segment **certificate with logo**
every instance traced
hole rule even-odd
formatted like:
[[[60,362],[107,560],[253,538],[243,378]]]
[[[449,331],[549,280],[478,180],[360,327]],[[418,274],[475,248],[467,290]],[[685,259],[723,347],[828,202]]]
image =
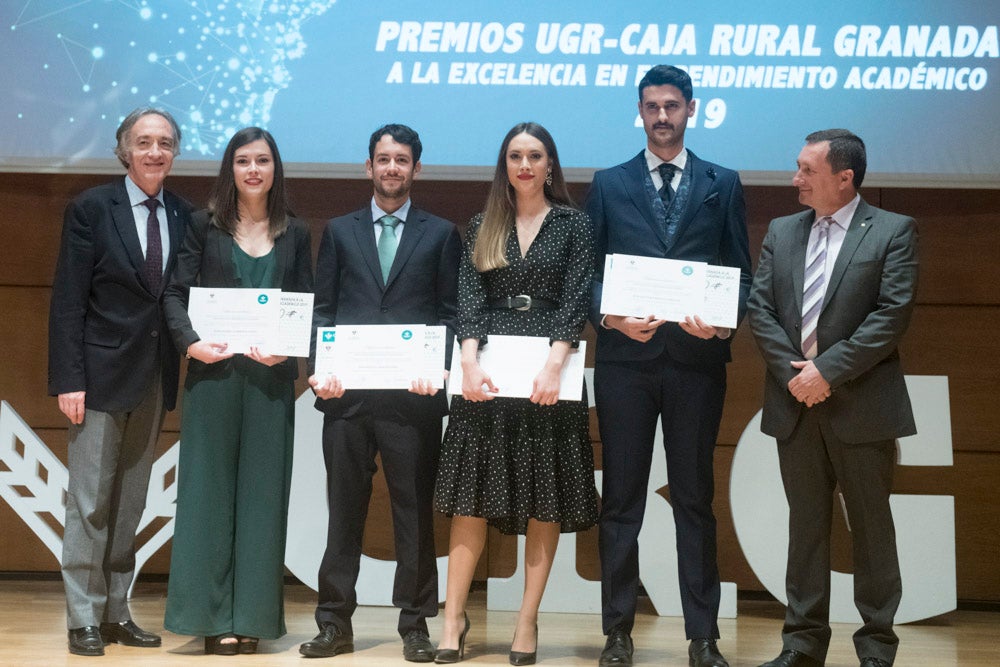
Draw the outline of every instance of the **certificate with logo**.
[[[275,353],[291,357],[308,357],[310,353],[310,341],[312,329],[312,318],[314,298],[314,293],[280,292],[278,300],[278,321],[276,334],[277,338],[276,349],[281,351]]]
[[[420,379],[430,380],[437,388],[444,388],[445,351],[446,347],[445,326],[405,325],[346,325],[317,328],[315,375],[321,376],[335,375],[347,389],[409,389],[413,380]]]
[[[278,289],[222,288],[191,287],[189,292],[188,313],[193,328],[201,340],[228,344],[228,352],[247,354],[252,346],[257,346],[266,354],[289,356],[308,356],[313,304],[313,295],[309,293],[282,292]]]
[[[481,347],[478,353],[479,364],[499,390],[496,396],[524,398],[530,397],[534,380],[548,359],[550,344],[548,337],[489,335],[487,344]],[[580,341],[579,348],[571,350],[561,371],[559,400],[578,401],[582,400],[582,392],[586,351],[586,341]],[[460,343],[455,343],[448,386],[451,394],[461,395],[463,378]]]
[[[619,254],[606,255],[601,307],[601,312],[605,314],[640,317],[652,315],[656,318],[676,322],[697,314],[709,325],[735,328],[737,323],[740,272],[738,268],[714,266],[701,262]]]

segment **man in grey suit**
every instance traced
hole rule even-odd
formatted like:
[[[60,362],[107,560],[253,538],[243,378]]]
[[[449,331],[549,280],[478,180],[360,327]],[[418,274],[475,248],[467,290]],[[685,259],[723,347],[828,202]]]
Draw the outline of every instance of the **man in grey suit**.
[[[403,640],[403,657],[410,662],[432,662],[436,653],[429,639],[426,619],[438,613],[438,589],[432,503],[447,398],[426,379],[414,379],[410,391],[345,389],[338,378],[313,375],[308,379],[317,396],[316,407],[324,413],[323,448],[327,471],[329,519],[327,548],[320,566],[316,619],[319,635],[300,646],[300,654],[312,658],[329,657],[353,651],[352,615],[358,603],[355,588],[359,572],[363,535],[378,452],[380,456],[391,501],[396,562],[393,601],[400,609],[398,631]],[[358,324],[406,324],[447,325],[452,339],[457,306],[457,274],[462,242],[454,224],[411,205],[410,188],[419,171],[422,146],[417,132],[404,125],[390,124],[377,129],[370,137],[366,169],[375,193],[366,207],[329,221],[323,234],[316,266],[314,328]]]
[[[131,619],[126,597],[134,575],[136,530],[144,509],[154,449],[165,411],[174,407],[178,380],[178,355],[168,335],[161,308],[161,296],[190,216],[190,205],[162,188],[179,148],[180,131],[169,113],[144,107],[126,116],[118,129],[116,155],[128,171],[125,178],[86,191],[67,205],[50,309],[48,389],[70,421],[68,456],[69,482],[63,543],[62,571],[67,596],[69,652],[80,655],[103,655],[106,641],[142,647],[160,646],[160,637],[140,629]]]
[[[896,455],[895,438],[915,434],[914,420],[897,349],[911,318],[917,285],[916,225],[913,219],[872,207],[857,194],[866,171],[866,152],[863,140],[846,130],[836,129],[810,133],[800,154],[793,182],[807,211],[773,220],[766,236],[748,304],[749,322],[767,366],[762,431],[777,438],[780,469],[790,510],[787,579],[788,604],[783,631],[783,651],[765,667],[816,667],[824,664],[831,633],[829,624],[831,496],[839,484],[853,538],[855,603],[864,622],[853,638],[862,667],[887,667],[893,663],[899,641],[892,627],[902,590],[889,498]]]

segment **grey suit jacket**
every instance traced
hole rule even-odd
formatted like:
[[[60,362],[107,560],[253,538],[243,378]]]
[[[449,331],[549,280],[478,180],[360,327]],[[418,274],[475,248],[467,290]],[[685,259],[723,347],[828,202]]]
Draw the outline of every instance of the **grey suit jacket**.
[[[911,218],[878,209],[861,200],[848,229],[828,284],[817,328],[818,352],[814,364],[833,389],[830,398],[813,408],[823,410],[838,438],[849,443],[869,442],[911,435],[916,431],[897,347],[909,324],[915,300],[918,274],[916,222]],[[801,348],[801,311],[806,247],[815,214],[813,210],[772,220],[766,236],[748,304],[748,321],[767,365],[762,431],[779,439],[789,438],[805,406],[792,396],[786,385],[798,372],[789,362],[804,359]]]

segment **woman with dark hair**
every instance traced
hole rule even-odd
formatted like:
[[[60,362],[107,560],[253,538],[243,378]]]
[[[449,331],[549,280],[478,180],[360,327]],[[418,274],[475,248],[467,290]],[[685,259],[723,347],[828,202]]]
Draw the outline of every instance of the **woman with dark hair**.
[[[485,543],[488,523],[508,534],[526,534],[524,593],[509,658],[513,666],[536,662],[538,609],[553,561],[560,532],[582,531],[597,523],[597,506],[585,389],[580,386],[581,401],[559,401],[560,372],[573,347],[577,347],[587,314],[594,260],[592,228],[585,214],[576,209],[567,191],[553,138],[542,126],[531,122],[515,125],[503,140],[485,210],[471,220],[460,265],[458,327],[463,375],[462,395],[454,397],[442,448],[435,497],[436,508],[452,517],[444,624],[436,663],[461,661],[469,623],[465,608],[471,579]],[[530,399],[495,397],[496,387],[477,362],[477,352],[491,334],[548,337],[550,354],[535,378]]]
[[[239,130],[228,144],[206,210],[195,214],[177,259],[177,267],[164,294],[164,312],[175,343],[189,360],[183,400],[176,517],[164,627],[175,633],[205,637],[205,652],[225,655],[256,652],[258,638],[275,639],[286,633],[283,606],[283,569],[294,422],[294,382],[298,362],[253,346],[248,354],[233,354],[224,341],[202,340],[186,313],[190,287],[280,288],[284,291],[307,292],[312,290],[310,236],[305,223],[289,216],[281,159],[272,135],[254,126]]]

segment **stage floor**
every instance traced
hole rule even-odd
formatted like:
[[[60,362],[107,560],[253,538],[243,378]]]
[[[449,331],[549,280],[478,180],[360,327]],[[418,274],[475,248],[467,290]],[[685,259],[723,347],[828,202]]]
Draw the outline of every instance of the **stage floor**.
[[[261,643],[257,656],[204,656],[202,639],[180,636],[162,630],[166,585],[157,583],[138,584],[132,604],[133,617],[142,628],[163,634],[163,646],[155,650],[109,645],[103,658],[74,657],[67,652],[63,593],[61,581],[0,581],[0,666],[23,667],[91,663],[111,666],[204,665],[207,661],[237,662],[242,665],[303,665],[297,646],[315,635],[313,616],[315,593],[304,586],[286,586],[286,620],[289,634],[279,640]],[[901,642],[896,664],[900,667],[997,667],[1000,663],[1000,612],[956,611],[930,620],[897,627]],[[720,648],[733,667],[754,667],[779,653],[782,606],[773,601],[739,601],[737,619],[720,619]],[[603,643],[599,616],[549,613],[540,617],[539,664],[554,666],[596,665]],[[390,607],[360,607],[354,617],[355,653],[309,662],[347,667],[384,667],[408,665],[401,657],[401,643],[395,631],[397,615]],[[472,624],[464,661],[474,665],[506,665],[515,616],[513,612],[487,612],[484,591],[473,591],[469,613]],[[682,619],[656,617],[647,606],[638,617],[634,632],[636,665],[654,666],[688,665]],[[827,667],[858,666],[851,639],[855,626],[835,624]],[[436,643],[440,618],[430,620],[431,639]]]

